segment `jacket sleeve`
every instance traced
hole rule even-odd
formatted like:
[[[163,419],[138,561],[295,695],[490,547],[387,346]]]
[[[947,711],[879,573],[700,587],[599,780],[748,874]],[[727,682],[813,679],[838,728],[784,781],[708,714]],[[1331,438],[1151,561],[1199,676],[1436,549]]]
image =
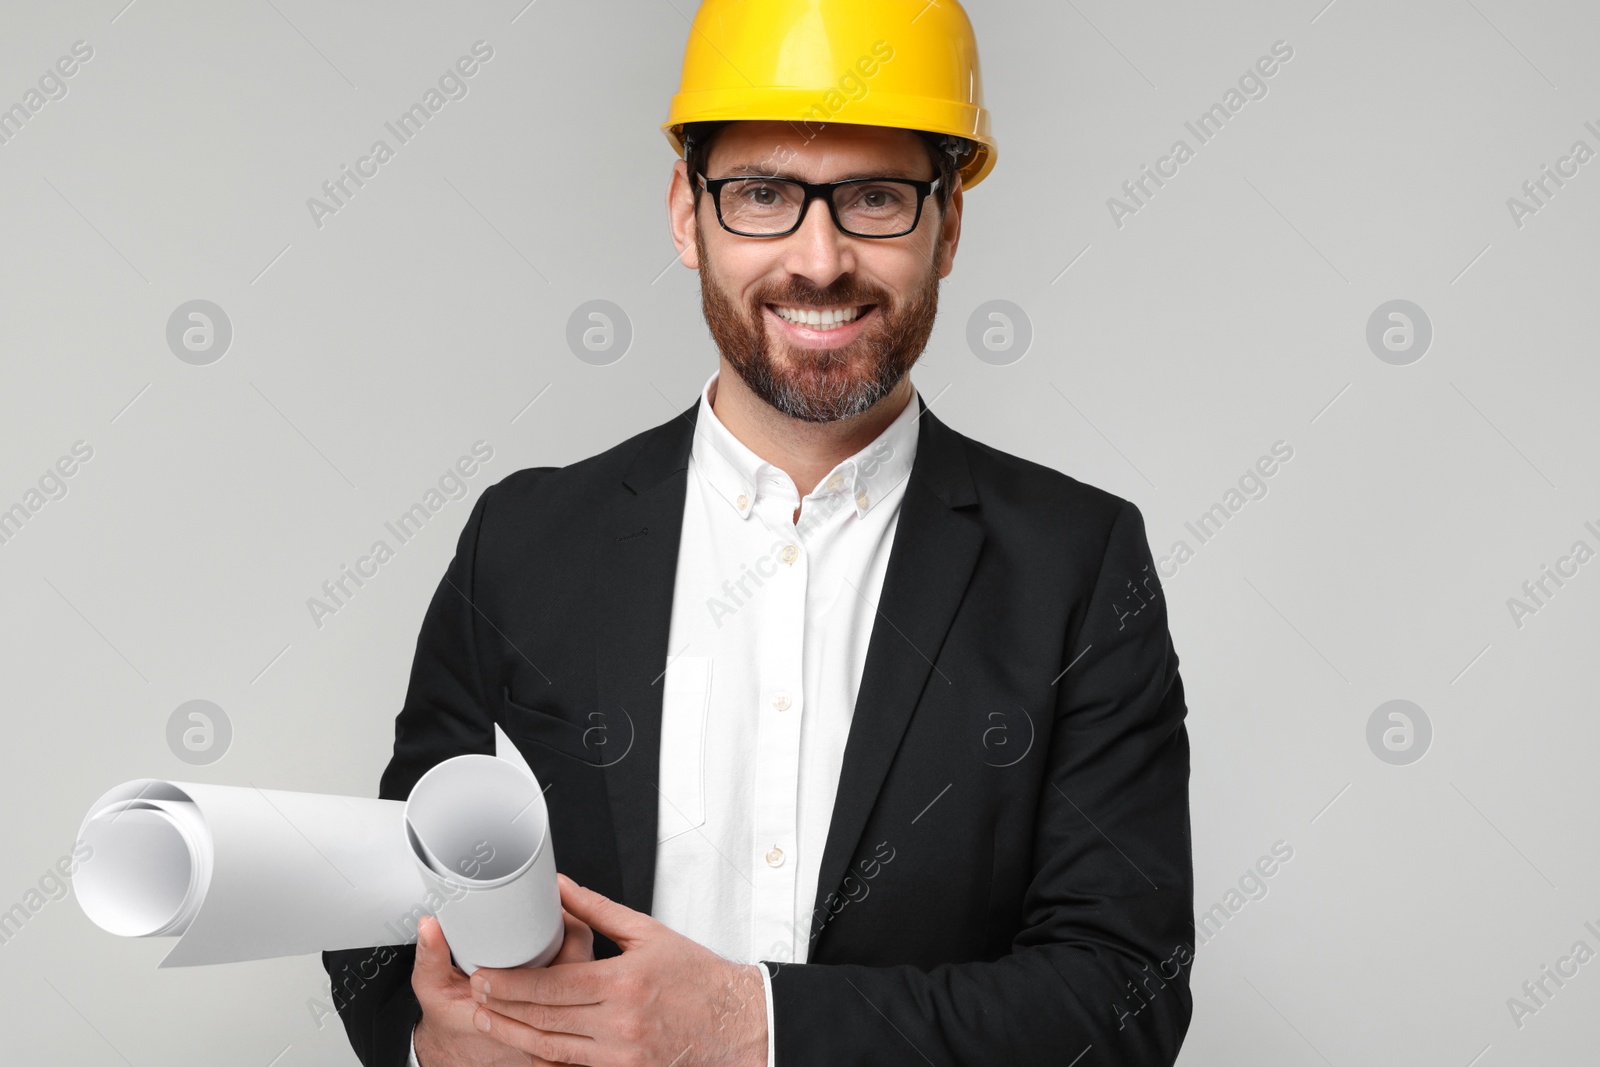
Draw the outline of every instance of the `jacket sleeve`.
[[[1022,923],[1008,954],[992,961],[892,966],[763,962],[771,973],[777,1067],[859,1067],[885,1063],[1064,1067],[1092,1049],[1080,1064],[1171,1065],[1178,1054],[1193,1008],[1187,979],[1193,956],[1193,882],[1188,806],[1189,753],[1182,682],[1168,629],[1166,605],[1137,506],[1124,500],[1114,519],[1091,595],[1069,631],[1034,828],[1033,871],[1021,905]]]
[[[461,754],[494,752],[493,717],[484,697],[479,655],[475,597],[476,557],[480,528],[496,487],[490,487],[479,497],[458,539],[457,550],[427,609],[419,633],[405,701],[396,719],[393,755],[380,780],[379,799],[404,800],[422,774],[441,761]],[[406,1067],[410,1054],[411,1031],[422,1013],[410,983],[415,957],[414,941],[406,944],[323,952],[322,959],[330,978],[332,998],[358,1059],[366,1067]],[[427,912],[420,887],[418,905],[410,917],[396,916],[396,926],[411,923]]]

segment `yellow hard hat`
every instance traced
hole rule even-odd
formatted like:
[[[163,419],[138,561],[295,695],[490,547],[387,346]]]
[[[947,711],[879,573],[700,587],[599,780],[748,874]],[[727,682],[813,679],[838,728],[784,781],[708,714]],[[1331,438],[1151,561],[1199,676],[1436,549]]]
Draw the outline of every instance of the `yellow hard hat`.
[[[978,51],[970,21],[957,0],[704,0],[694,17],[685,52],[679,90],[672,98],[663,132],[680,156],[684,155],[683,128],[688,122],[773,120],[803,123],[814,130],[829,122],[902,128],[966,138],[966,149],[958,163],[963,188],[974,186],[994,167],[997,148],[983,103]]]

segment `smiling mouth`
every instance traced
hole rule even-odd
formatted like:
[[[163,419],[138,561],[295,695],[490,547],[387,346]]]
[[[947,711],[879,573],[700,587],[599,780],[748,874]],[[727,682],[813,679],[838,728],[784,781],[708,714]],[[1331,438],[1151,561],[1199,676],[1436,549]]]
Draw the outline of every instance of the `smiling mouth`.
[[[817,332],[825,332],[848,325],[874,309],[876,304],[840,305],[823,308],[808,306],[770,304],[764,305],[786,322]]]

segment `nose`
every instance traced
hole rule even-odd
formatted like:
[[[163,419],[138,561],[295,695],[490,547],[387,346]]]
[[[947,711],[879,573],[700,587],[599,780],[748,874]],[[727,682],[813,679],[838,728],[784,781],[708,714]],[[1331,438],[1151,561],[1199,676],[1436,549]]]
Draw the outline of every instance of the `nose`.
[[[828,205],[820,198],[814,198],[806,204],[800,226],[796,231],[784,238],[784,265],[790,273],[805,277],[818,287],[824,288],[840,275],[855,269],[855,255],[851,238],[835,226]]]

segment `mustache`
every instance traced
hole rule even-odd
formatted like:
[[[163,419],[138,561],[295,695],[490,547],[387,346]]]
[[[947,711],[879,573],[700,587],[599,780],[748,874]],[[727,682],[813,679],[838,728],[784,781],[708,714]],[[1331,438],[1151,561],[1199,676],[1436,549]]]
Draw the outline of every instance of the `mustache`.
[[[872,304],[887,306],[892,302],[881,291],[854,281],[842,279],[823,289],[798,279],[783,288],[759,292],[754,301],[756,311],[766,304],[831,306],[856,306]]]

